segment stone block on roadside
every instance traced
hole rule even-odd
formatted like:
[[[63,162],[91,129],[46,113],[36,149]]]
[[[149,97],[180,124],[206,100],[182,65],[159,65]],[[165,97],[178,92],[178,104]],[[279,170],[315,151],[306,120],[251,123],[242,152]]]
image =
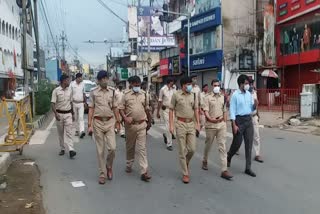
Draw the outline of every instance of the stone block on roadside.
[[[289,120],[289,124],[292,126],[298,126],[302,123],[301,122],[299,119],[293,118]]]
[[[11,161],[10,154],[8,153],[0,153],[0,175],[1,175],[5,174],[8,168],[11,163]]]

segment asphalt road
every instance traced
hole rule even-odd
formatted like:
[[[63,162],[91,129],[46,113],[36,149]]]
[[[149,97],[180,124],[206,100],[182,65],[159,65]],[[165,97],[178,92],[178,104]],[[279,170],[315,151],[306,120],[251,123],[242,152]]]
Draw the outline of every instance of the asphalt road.
[[[66,156],[58,157],[58,138],[55,124],[49,131],[48,139],[43,139],[44,144],[30,145],[25,149],[25,156],[34,159],[38,165],[41,172],[41,183],[43,187],[44,206],[48,214],[170,214],[271,214],[315,214],[320,212],[320,173],[319,169],[320,157],[320,137],[299,134],[272,129],[261,129],[262,141],[262,150],[265,163],[261,164],[253,161],[253,169],[257,174],[256,178],[247,177],[243,172],[245,166],[244,149],[241,148],[240,155],[234,158],[230,169],[234,176],[233,182],[220,179],[219,158],[217,151],[214,147],[210,156],[209,171],[201,170],[202,153],[204,146],[204,140],[203,135],[198,141],[197,152],[191,163],[191,183],[187,185],[182,183],[178,161],[177,148],[174,144],[174,151],[170,152],[166,150],[162,138],[162,127],[159,123],[149,132],[148,141],[148,156],[153,178],[151,183],[145,183],[139,180],[139,167],[135,165],[133,173],[129,175],[125,173],[125,144],[123,139],[117,138],[117,150],[114,168],[114,180],[102,186],[97,183],[98,175],[95,145],[89,136],[75,144],[78,154],[75,160],[71,160]],[[71,181],[83,181],[86,186],[81,188],[72,188]],[[228,137],[228,148],[232,139]]]

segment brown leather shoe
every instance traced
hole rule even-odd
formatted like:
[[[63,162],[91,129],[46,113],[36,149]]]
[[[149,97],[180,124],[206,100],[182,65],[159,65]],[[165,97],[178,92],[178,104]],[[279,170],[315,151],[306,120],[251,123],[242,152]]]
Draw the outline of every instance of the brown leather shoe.
[[[207,161],[203,161],[202,164],[202,169],[204,170],[208,170],[208,165]]]
[[[228,171],[225,171],[221,173],[221,178],[223,178],[227,180],[231,180],[233,178],[232,174]]]
[[[128,173],[131,173],[132,171],[132,167],[127,166],[125,171]]]
[[[149,182],[151,178],[151,177],[147,172],[141,175],[141,180],[147,182]]]
[[[190,181],[190,179],[188,175],[184,175],[182,179],[183,183],[188,184]]]
[[[108,180],[112,180],[113,178],[113,173],[112,168],[107,168],[107,176]]]
[[[256,161],[260,163],[263,163],[264,162],[261,157],[262,156],[257,156],[253,159]]]
[[[104,177],[99,177],[99,184],[104,185],[106,182],[106,178]]]

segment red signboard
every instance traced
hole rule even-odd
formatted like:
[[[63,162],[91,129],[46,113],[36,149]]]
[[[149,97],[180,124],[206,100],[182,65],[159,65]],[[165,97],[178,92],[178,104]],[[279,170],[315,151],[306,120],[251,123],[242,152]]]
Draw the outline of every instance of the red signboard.
[[[169,75],[169,59],[167,58],[163,58],[165,59],[161,59],[160,62],[160,76],[165,76]]]
[[[278,23],[282,23],[288,21],[292,18],[294,18],[304,14],[320,8],[320,0],[278,0],[277,3],[277,21]]]

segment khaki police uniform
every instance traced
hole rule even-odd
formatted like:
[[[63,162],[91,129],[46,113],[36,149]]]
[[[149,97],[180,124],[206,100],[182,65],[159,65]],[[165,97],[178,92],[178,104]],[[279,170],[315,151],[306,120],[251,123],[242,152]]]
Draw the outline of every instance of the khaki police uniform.
[[[93,134],[96,145],[99,167],[100,177],[105,177],[107,172],[106,173],[106,168],[112,168],[113,163],[115,156],[116,145],[115,132],[114,127],[116,120],[113,110],[117,105],[117,99],[115,91],[112,87],[108,87],[104,90],[99,86],[90,91],[90,96],[89,107],[94,109],[93,122]],[[108,150],[108,154],[106,159],[106,149]]]
[[[56,121],[58,134],[59,136],[59,141],[61,150],[65,150],[65,145],[66,145],[69,151],[74,151],[73,136],[73,129],[72,108],[71,104],[72,98],[72,94],[70,86],[64,89],[60,86],[53,90],[51,102],[55,104],[56,111],[60,118],[60,121]]]
[[[172,146],[172,136],[170,132],[169,121],[169,109],[171,102],[172,97],[174,93],[176,90],[173,88],[170,89],[167,85],[166,85],[162,87],[159,94],[159,101],[162,102],[161,112],[161,116],[163,120],[164,120],[166,133],[165,134],[167,138],[167,147]]]
[[[120,91],[118,88],[115,92],[117,96],[118,104],[120,103],[123,98],[124,94],[124,91]],[[121,136],[125,135],[125,130],[122,120],[123,122],[121,115],[120,117],[121,121],[120,126],[120,130],[118,130]]]
[[[227,159],[226,144],[225,146],[226,140],[227,128],[225,120],[219,123],[212,123],[207,120],[205,125],[206,131],[206,137],[203,161],[207,162],[209,153],[213,142],[214,142],[215,138],[217,143],[220,157],[221,169],[222,172],[227,171]],[[226,110],[226,105],[225,107],[224,97],[221,93],[217,94],[211,92],[205,96],[204,101],[202,105],[203,110],[208,113],[211,118],[215,119],[218,117],[222,118]]]
[[[200,122],[201,128],[205,126],[206,119],[204,114],[201,115],[200,113]],[[202,103],[203,105],[204,101],[205,96],[209,93],[201,92],[200,95],[200,105],[202,109]]]
[[[126,91],[120,104],[119,109],[124,111],[125,115],[133,119],[132,125],[125,124],[126,136],[126,149],[127,167],[131,168],[134,162],[135,156],[135,150],[138,157],[138,161],[140,168],[141,174],[147,173],[148,169],[148,165],[146,143],[146,139],[147,117],[146,112],[149,108],[149,99],[146,93],[142,90],[138,93],[136,93],[131,90]]]
[[[176,116],[176,136],[179,149],[179,155],[180,163],[183,175],[189,175],[188,166],[191,159],[196,149],[195,127],[194,118],[195,116],[194,111],[197,107],[198,100],[197,96],[193,93],[189,93],[179,90],[173,94],[171,101],[170,109],[173,110]]]
[[[76,81],[73,81],[70,86],[71,86],[72,92],[72,99],[75,123],[76,131],[80,133],[84,132],[84,102],[85,102],[83,94],[84,94],[84,83],[82,82],[81,81],[79,85]]]
[[[259,119],[257,110],[255,110],[252,114],[253,127],[254,131],[253,142],[253,147],[255,151],[255,155],[258,156],[262,155],[260,154],[261,144],[260,139],[260,135],[259,128],[260,130],[259,123]],[[253,101],[256,100],[258,100],[257,96],[257,92],[254,90],[252,93]]]

